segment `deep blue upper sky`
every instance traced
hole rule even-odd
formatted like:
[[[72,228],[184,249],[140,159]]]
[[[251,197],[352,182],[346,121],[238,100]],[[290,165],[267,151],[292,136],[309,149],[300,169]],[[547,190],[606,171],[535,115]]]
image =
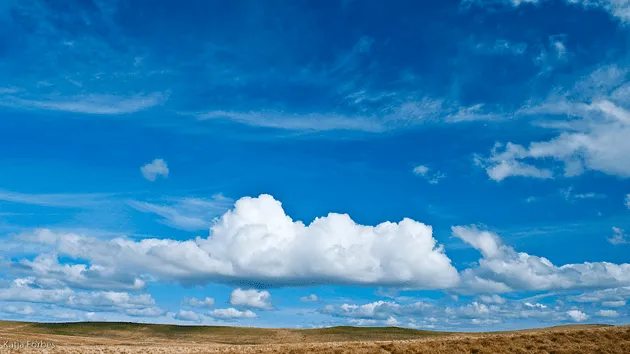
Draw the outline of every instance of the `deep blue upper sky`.
[[[379,1],[98,1],[8,0],[0,3],[0,204],[0,318],[43,321],[114,320],[266,326],[388,325],[455,330],[484,330],[572,322],[629,323],[627,300],[630,296],[630,182],[630,77],[629,66],[630,4],[613,0],[577,1],[552,0]]]

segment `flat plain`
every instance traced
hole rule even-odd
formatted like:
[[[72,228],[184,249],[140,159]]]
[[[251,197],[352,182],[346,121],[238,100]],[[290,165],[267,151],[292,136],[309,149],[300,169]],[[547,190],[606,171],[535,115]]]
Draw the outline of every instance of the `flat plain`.
[[[204,353],[330,353],[343,354],[366,353],[421,353],[432,354],[469,353],[473,354],[490,353],[534,353],[557,354],[580,353],[630,353],[630,326],[577,325],[518,331],[481,333],[458,333],[427,331],[390,327],[336,327],[316,329],[274,329],[204,326],[184,326],[126,323],[108,323],[94,322],[49,324],[0,321],[0,353],[126,353],[133,354],[146,353],[181,354]]]

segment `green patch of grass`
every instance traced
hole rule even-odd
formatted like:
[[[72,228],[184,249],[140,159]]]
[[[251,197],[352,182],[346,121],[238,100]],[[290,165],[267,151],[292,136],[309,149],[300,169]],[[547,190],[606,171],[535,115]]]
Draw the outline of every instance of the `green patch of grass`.
[[[429,336],[443,335],[447,335],[447,333],[432,331],[418,330],[406,328],[394,327],[361,327],[340,326],[327,328],[303,330],[301,333],[309,337],[314,336],[329,337],[337,339],[354,340],[383,340],[406,339],[410,339]]]
[[[228,344],[258,344],[251,338],[269,338],[275,334],[276,330],[272,329],[219,326],[189,326],[135,323],[115,322],[74,322],[72,323],[33,323],[22,330],[34,333],[74,336],[99,337],[114,339],[135,337],[173,339],[202,340]]]
[[[69,322],[67,323],[32,323],[28,328],[31,332],[64,335],[102,336],[106,331],[138,331],[150,325],[135,323],[113,322]]]
[[[218,326],[189,326],[167,325],[153,325],[148,329],[152,332],[157,334],[172,335],[211,335],[215,336],[228,335],[256,336],[261,335],[268,335],[273,334],[274,330],[258,328],[240,327]]]

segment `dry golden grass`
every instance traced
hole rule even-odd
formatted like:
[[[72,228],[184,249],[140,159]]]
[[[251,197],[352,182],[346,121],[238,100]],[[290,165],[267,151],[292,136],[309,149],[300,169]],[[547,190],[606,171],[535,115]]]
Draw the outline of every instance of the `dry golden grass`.
[[[300,330],[190,326],[172,326],[129,324],[80,324],[56,325],[9,322],[0,322],[0,353],[127,353],[132,354],[148,353],[181,354],[204,353],[333,353],[337,354],[374,353],[477,354],[528,353],[563,354],[575,353],[630,354],[630,326],[572,326],[535,330],[493,333],[446,333],[390,328],[363,328],[339,327],[328,329]],[[4,347],[5,343],[16,346],[27,342],[42,341],[47,348],[29,348],[15,349]]]

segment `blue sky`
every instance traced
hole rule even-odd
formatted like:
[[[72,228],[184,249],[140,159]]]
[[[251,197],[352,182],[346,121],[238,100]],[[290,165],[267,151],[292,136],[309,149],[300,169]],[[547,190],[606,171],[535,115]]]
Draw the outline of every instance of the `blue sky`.
[[[0,103],[0,318],[40,321],[115,320],[188,324],[222,324],[269,327],[313,327],[337,325],[392,325],[425,329],[479,331],[574,323],[630,323],[630,251],[630,2],[607,0],[464,0],[427,4],[399,1],[96,1],[10,0],[0,3]]]

